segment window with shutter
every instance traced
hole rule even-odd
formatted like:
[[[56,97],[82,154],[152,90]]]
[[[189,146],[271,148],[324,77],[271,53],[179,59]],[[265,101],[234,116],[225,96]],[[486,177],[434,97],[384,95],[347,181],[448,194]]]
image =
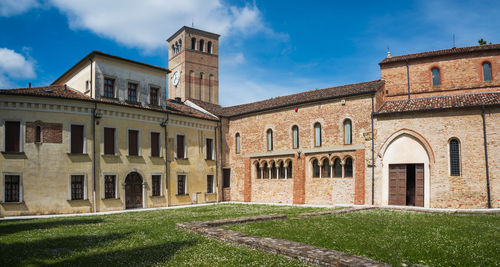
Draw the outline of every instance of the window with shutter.
[[[158,104],[158,93],[159,89],[154,87],[151,87],[150,90],[150,105],[152,105],[157,106]]]
[[[104,81],[104,95],[105,97],[114,98],[114,79],[105,78]]]
[[[115,153],[115,128],[104,128],[104,154],[107,155],[114,155]]]
[[[484,81],[490,81],[492,80],[491,65],[489,62],[484,62],[483,65],[483,77]]]
[[[213,160],[213,139],[206,138],[206,159],[209,160]]]
[[[129,152],[129,156],[138,156],[139,154],[138,142],[139,132],[136,130],[129,130],[128,133],[128,138]]]
[[[182,159],[186,158],[185,149],[185,136],[183,135],[177,135],[177,154],[177,158]]]
[[[4,141],[5,147],[5,152],[21,152],[20,147],[20,122],[18,121],[6,121],[5,124],[5,137]]]
[[[82,175],[72,175],[71,178],[71,200],[83,200],[84,198],[84,176]]]
[[[160,133],[155,132],[151,132],[151,156],[154,157],[159,157],[160,155]]]
[[[161,196],[161,175],[152,175],[152,196]]]
[[[104,179],[105,185],[105,198],[107,199],[111,199],[116,198],[116,176],[114,175],[105,175]]]
[[[84,153],[84,126],[82,125],[71,125],[71,153],[74,154],[80,154]]]
[[[178,175],[178,195],[185,195],[187,193],[186,190],[186,175]]]
[[[133,103],[137,102],[137,84],[131,83],[129,83],[128,86],[128,101]]]
[[[207,175],[207,193],[214,193],[214,175]]]
[[[18,175],[5,175],[5,179],[4,192],[5,202],[20,202],[20,176]]]

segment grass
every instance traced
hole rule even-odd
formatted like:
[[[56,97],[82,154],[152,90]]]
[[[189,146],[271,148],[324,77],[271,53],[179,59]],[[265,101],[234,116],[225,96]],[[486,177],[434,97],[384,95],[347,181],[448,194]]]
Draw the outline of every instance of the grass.
[[[404,263],[422,264],[432,266],[500,266],[500,215],[458,215],[372,210],[359,212],[275,221],[270,221],[227,226],[227,228],[248,234],[267,237],[273,237],[305,243],[366,257],[396,266],[400,266]]]
[[[226,218],[281,213],[292,217],[303,212],[317,211],[325,209],[279,206],[223,204],[172,210],[163,210],[107,215],[9,221],[0,221],[0,266],[53,265],[102,265],[113,266],[118,265],[193,266],[260,266],[264,265],[285,266],[299,266],[301,262],[243,247],[226,244],[175,228],[176,222],[202,221]]]

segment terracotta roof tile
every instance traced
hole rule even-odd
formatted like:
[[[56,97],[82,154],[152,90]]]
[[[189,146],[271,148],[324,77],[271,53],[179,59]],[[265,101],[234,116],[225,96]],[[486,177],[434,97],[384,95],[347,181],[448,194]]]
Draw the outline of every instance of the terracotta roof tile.
[[[495,106],[500,105],[500,92],[485,92],[481,93],[474,93],[466,94],[431,97],[400,100],[392,101],[386,101],[375,114],[388,114],[408,112],[423,111],[437,110],[458,108],[462,108],[486,106]]]
[[[200,100],[188,98],[188,100],[199,106],[212,114],[217,116],[221,116],[223,113],[223,109],[225,109],[221,106],[220,105],[207,102]]]
[[[39,87],[24,88],[12,89],[8,89],[0,90],[0,94],[11,95],[37,96],[50,97],[69,99],[85,100],[92,101],[92,98],[85,95],[80,92],[73,89],[68,86],[60,85],[49,85],[51,86]]]
[[[175,100],[169,99],[167,99],[166,104],[166,108],[169,112],[178,114],[183,115],[188,115],[200,118],[212,120],[218,120],[212,116],[211,116],[193,108],[188,106],[183,103],[180,103]]]

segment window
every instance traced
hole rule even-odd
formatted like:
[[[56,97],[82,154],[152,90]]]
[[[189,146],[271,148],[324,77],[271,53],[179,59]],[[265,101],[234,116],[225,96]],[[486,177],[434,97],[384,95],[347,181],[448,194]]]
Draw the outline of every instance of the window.
[[[139,156],[139,131],[137,130],[128,130],[128,146],[129,156]]]
[[[279,176],[277,177],[284,179],[286,178],[284,163],[285,162],[280,162],[278,172],[279,172]]]
[[[155,175],[157,174],[153,175],[152,176],[152,196],[161,196],[161,175]]]
[[[104,130],[104,154],[107,155],[115,155],[115,128],[109,128],[105,127]]]
[[[41,126],[36,126],[35,131],[35,143],[40,143],[42,142],[42,138],[41,136],[42,132],[41,130]]]
[[[263,167],[263,178],[265,179],[269,178],[269,168],[267,162],[264,162]]]
[[[314,134],[315,141],[315,145],[316,147],[320,147],[322,145],[321,134],[321,125],[318,121],[316,124],[315,122],[314,128],[315,136]]]
[[[334,161],[333,170],[334,168],[334,177],[342,177],[342,167],[341,162],[339,158],[336,158]]]
[[[212,54],[212,43],[210,40],[207,44],[207,52],[210,54]]]
[[[287,178],[293,178],[293,171],[292,162],[290,162],[292,161],[288,162],[287,171]]]
[[[298,125],[297,127],[296,125],[292,127],[293,146],[294,150],[295,149],[299,148],[299,130]]]
[[[319,178],[320,176],[320,168],[319,163],[317,159],[314,159],[312,163],[313,171],[313,178]]]
[[[202,94],[203,80],[204,76],[203,73],[200,73],[200,81],[198,89],[198,93],[197,96],[199,100],[202,100]]]
[[[104,95],[105,97],[114,98],[114,86],[115,80],[113,79],[105,78],[104,81]]]
[[[196,38],[192,38],[191,41],[191,49],[194,50],[196,49]]]
[[[128,86],[128,101],[133,103],[137,102],[137,84],[133,83],[129,83]]]
[[[344,177],[353,177],[353,163],[352,158],[348,157],[345,161],[344,170]]]
[[[71,175],[71,200],[83,200],[84,198],[84,175]]]
[[[71,149],[70,153],[73,154],[83,154],[85,150],[84,149],[84,126],[82,125],[71,125]]]
[[[271,165],[271,179],[277,179],[277,171],[276,164],[274,161]]]
[[[236,151],[236,152],[238,155],[241,151],[240,139],[240,135],[238,132],[235,137]]]
[[[214,175],[207,175],[207,190],[206,192],[210,194],[215,192],[214,187]]]
[[[432,68],[431,73],[432,71],[432,80],[433,86],[439,86],[440,84],[440,72],[438,68]]]
[[[268,129],[267,132],[267,149],[268,151],[272,151],[273,149],[273,133],[271,129]]]
[[[450,161],[450,175],[453,176],[460,176],[460,150],[459,143],[458,139],[453,139],[449,141]]]
[[[18,121],[5,121],[5,137],[4,142],[5,152],[21,152],[21,143],[20,145],[21,139],[21,123]]]
[[[262,171],[260,167],[260,163],[256,163],[256,165],[257,179],[261,179],[262,177]]]
[[[4,201],[7,202],[21,202],[21,182],[20,175],[5,175],[4,177],[5,181],[4,188]]]
[[[204,50],[204,41],[202,38],[200,41],[200,45],[199,50],[203,52]]]
[[[344,142],[347,146],[348,145],[352,144],[352,124],[350,119],[346,119],[344,122]]]
[[[209,160],[214,160],[214,154],[213,143],[213,139],[209,138],[207,138],[206,141],[206,159]]]
[[[151,87],[150,90],[150,105],[158,106],[158,96],[159,88]]]
[[[329,159],[324,159],[321,167],[322,171],[322,177],[327,178],[331,177],[331,168],[330,164]]]
[[[185,147],[185,136],[183,135],[178,135],[176,136],[177,154],[177,158],[181,159],[185,159],[186,158]]]
[[[484,81],[490,81],[492,80],[491,65],[489,62],[484,62],[482,66],[483,66],[483,77]]]
[[[117,198],[116,191],[116,175],[106,175],[105,174],[104,179],[105,198],[106,199],[112,199]]]
[[[187,189],[186,182],[187,180],[186,175],[178,175],[178,195],[186,195],[187,193]]]
[[[151,132],[151,157],[160,157],[160,137],[160,133],[156,132]]]

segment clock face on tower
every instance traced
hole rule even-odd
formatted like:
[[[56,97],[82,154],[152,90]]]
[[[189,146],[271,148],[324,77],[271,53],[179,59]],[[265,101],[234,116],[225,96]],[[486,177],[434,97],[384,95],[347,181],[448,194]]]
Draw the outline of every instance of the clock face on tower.
[[[180,80],[180,75],[179,71],[175,71],[175,72],[172,77],[172,84],[175,86],[177,86]]]

